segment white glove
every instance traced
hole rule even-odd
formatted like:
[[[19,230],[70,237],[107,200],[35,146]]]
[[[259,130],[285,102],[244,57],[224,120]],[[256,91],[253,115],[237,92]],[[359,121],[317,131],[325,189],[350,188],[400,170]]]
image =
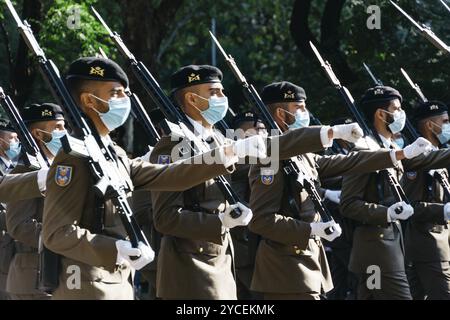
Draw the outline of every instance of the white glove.
[[[247,156],[256,158],[260,158],[262,159],[267,157],[266,145],[262,136],[260,135],[255,135],[253,136],[239,140],[233,143],[233,151],[235,155],[239,158],[244,158]]]
[[[341,203],[340,202],[341,194],[341,190],[332,190],[326,189],[324,196],[327,199],[337,204]]]
[[[422,137],[419,137],[418,139],[411,144],[403,148],[403,152],[405,156],[407,159],[411,159],[418,156],[418,155],[430,152],[432,149],[432,144],[426,139]]]
[[[359,125],[360,124],[354,123],[349,124],[337,125],[336,125],[332,127],[333,133],[333,139],[340,139],[345,140],[349,142],[354,143],[364,136],[363,131]]]
[[[411,205],[407,204],[403,201],[402,202],[398,202],[390,206],[387,211],[391,221],[398,220],[405,220],[409,218],[409,217],[413,215],[414,211],[413,207]]]
[[[342,230],[339,224],[337,224],[333,219],[332,221],[324,222],[310,223],[311,229],[311,235],[319,236],[320,237],[330,242],[334,240],[342,234]],[[326,230],[330,228],[331,227],[333,228],[333,232],[330,234],[326,234]]]
[[[237,226],[244,226],[248,225],[251,220],[253,216],[251,209],[250,209],[242,204],[243,203],[238,202],[237,204],[229,206],[224,212],[220,212],[218,215],[220,220],[221,220],[223,227],[228,228],[233,228]],[[230,213],[236,208],[240,208],[241,214],[238,218],[233,218]]]
[[[444,213],[444,219],[445,221],[449,221],[450,219],[450,202],[449,202],[445,204],[443,209]]]
[[[129,265],[134,269],[139,270],[149,263],[153,261],[155,256],[154,252],[151,247],[148,246],[139,241],[138,248],[133,248],[131,242],[123,240],[116,241],[117,255],[116,263],[121,264],[125,263]]]

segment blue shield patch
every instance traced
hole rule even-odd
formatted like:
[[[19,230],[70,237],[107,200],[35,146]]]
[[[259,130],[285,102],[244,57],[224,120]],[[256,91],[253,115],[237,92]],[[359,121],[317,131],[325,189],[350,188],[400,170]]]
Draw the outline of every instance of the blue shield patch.
[[[273,183],[274,179],[274,174],[273,170],[261,170],[261,182],[265,185],[270,185]]]
[[[165,165],[170,164],[171,160],[171,159],[170,155],[159,155],[158,158],[158,164],[162,164]]]
[[[407,172],[406,175],[409,180],[415,180],[417,177],[417,172],[415,171],[410,171],[412,172]]]
[[[58,186],[63,187],[64,187],[70,184],[72,176],[73,170],[74,169],[70,166],[62,166],[58,165],[56,169],[55,177],[55,181]]]

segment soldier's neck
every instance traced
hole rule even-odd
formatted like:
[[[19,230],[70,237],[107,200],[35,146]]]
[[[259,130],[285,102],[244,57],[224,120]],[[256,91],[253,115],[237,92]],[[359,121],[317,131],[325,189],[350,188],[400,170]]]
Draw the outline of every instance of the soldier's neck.
[[[389,140],[392,139],[392,133],[387,129],[386,124],[385,124],[381,122],[375,122],[374,125],[375,129],[378,134],[383,136],[385,138]]]
[[[433,146],[438,147],[439,147],[439,141],[436,137],[432,132],[426,132],[423,134],[424,138],[425,138],[432,143]]]

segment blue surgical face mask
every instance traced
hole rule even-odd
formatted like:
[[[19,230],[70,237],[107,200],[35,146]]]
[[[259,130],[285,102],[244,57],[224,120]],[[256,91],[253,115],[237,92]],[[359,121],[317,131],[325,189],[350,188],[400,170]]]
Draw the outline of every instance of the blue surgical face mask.
[[[106,101],[91,94],[91,96],[109,105],[109,110],[105,113],[101,113],[94,109],[92,109],[98,112],[102,121],[109,131],[112,131],[121,126],[125,123],[130,113],[131,109],[131,102],[129,97],[127,96],[120,98],[113,98],[108,101]]]
[[[388,126],[392,134],[395,134],[401,132],[405,126],[406,122],[406,114],[404,110],[397,110],[393,113],[383,110],[388,114],[392,115],[394,121],[392,123],[388,124]]]
[[[441,133],[436,135],[440,143],[443,144],[447,143],[450,139],[450,124],[448,123],[443,123],[441,129]],[[439,126],[433,122],[432,122],[434,125]]]
[[[208,101],[208,109],[202,111],[196,107],[195,107],[201,114],[204,119],[211,125],[213,125],[222,120],[226,115],[228,111],[229,106],[227,97],[222,97],[212,96],[208,99],[201,97],[201,96],[194,94],[204,100]]]
[[[18,142],[11,142],[9,145],[9,149],[5,151],[5,153],[10,160],[12,161],[16,160],[19,156],[21,151],[21,144]]]
[[[395,142],[397,146],[401,149],[403,149],[403,148],[405,144],[404,139],[401,137],[399,138],[394,139]]]
[[[62,148],[62,144],[61,139],[63,137],[67,134],[67,130],[55,130],[50,134],[52,135],[52,139],[48,142],[44,142],[47,148],[53,156],[56,156],[61,148]],[[41,130],[42,131],[49,134],[51,133]]]
[[[298,109],[295,114],[292,113],[286,110],[282,109],[283,110],[291,115],[295,117],[295,119],[294,123],[290,124],[290,125],[286,123],[286,124],[289,128],[290,129],[294,129],[308,127],[310,123],[310,116],[308,110],[302,111]]]

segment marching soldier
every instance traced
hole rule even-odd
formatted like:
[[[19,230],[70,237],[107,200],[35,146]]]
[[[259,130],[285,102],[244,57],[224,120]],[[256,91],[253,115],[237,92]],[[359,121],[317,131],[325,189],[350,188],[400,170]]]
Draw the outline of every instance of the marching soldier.
[[[250,287],[253,272],[258,236],[249,232],[247,226],[231,228],[230,232],[233,243],[235,254],[236,283],[237,287],[237,297],[239,300],[248,299],[258,299],[256,292],[251,292]],[[259,134],[267,137],[267,131],[263,122],[252,112],[247,112],[235,115],[232,126],[235,131],[235,135],[242,139],[246,137]],[[231,184],[233,189],[238,195],[241,200],[248,204],[250,197],[250,188],[248,176],[250,164],[246,163],[236,165],[236,170],[231,176]]]
[[[385,176],[377,172],[365,174],[350,174],[343,179],[341,207],[343,215],[354,220],[356,225],[353,238],[353,246],[348,269],[358,275],[358,299],[411,299],[410,289],[405,272],[405,267],[402,230],[399,220],[405,220],[413,215],[414,211],[412,206],[403,201],[399,201],[394,195]],[[396,89],[385,86],[377,86],[366,91],[361,100],[361,107],[374,131],[380,138],[385,148],[398,149],[393,140],[393,135],[401,131],[405,124],[406,116],[401,106],[402,96]],[[397,164],[395,168],[390,170],[394,179],[400,181],[403,172],[434,169],[444,167],[449,161],[450,151],[446,150],[438,151],[432,151],[428,156],[422,155],[413,158],[410,153],[417,155],[417,151],[407,146],[404,150],[405,159]],[[379,280],[373,282],[374,277]]]
[[[20,144],[17,135],[7,119],[0,119],[0,171],[2,176],[14,168],[14,161],[16,161],[20,154]],[[9,295],[6,291],[6,286],[9,267],[14,255],[14,244],[13,240],[7,232],[6,223],[6,216],[5,205],[1,205],[0,212],[0,300],[4,300],[9,299]]]
[[[234,219],[229,215],[233,206],[229,206],[214,181],[209,181],[183,193],[152,192],[155,226],[163,235],[158,261],[157,280],[157,295],[165,299],[236,299],[236,288],[232,265],[234,253],[232,242],[228,230],[238,226],[246,226],[249,220],[245,218],[249,211],[245,206],[239,205],[243,212],[240,218]],[[182,68],[173,75],[171,80],[174,98],[180,108],[188,117],[191,127],[198,138],[214,146],[224,141],[220,135],[214,133],[213,126],[226,115],[229,103],[223,93],[222,72],[216,67],[191,65]],[[286,159],[305,152],[322,150],[333,137],[333,131],[327,127],[317,127],[295,130],[285,135],[272,138],[267,149],[273,151],[272,157]],[[152,154],[153,161],[168,159],[168,155],[176,142],[171,142],[166,138],[160,141]],[[342,137],[349,139],[360,134],[360,128],[353,124],[341,127]],[[276,145],[279,146],[278,153],[274,151]]]
[[[250,173],[251,196],[250,203],[254,216],[249,226],[250,231],[259,234],[261,238],[257,253],[252,284],[252,290],[263,293],[265,299],[319,299],[320,294],[328,292],[333,288],[329,268],[321,238],[332,241],[341,234],[340,226],[333,221],[320,223],[320,217],[306,190],[297,184],[291,186],[284,174],[280,162],[280,170],[273,172],[262,165],[252,166]],[[309,153],[298,158],[299,163],[319,190],[321,179],[341,175],[346,172],[368,172],[393,166],[396,161],[404,157],[403,153],[383,149],[376,152],[366,151],[344,155],[323,156]],[[276,122],[284,133],[309,123],[309,114],[306,108],[306,95],[304,89],[289,82],[279,82],[266,86],[260,94]],[[344,131],[351,125],[338,125],[328,129],[333,132],[332,137],[354,142]],[[416,144],[409,147],[409,152],[417,155],[424,150]],[[298,197],[300,212],[290,206],[291,197]],[[335,231],[329,234],[324,231],[329,227],[333,227]],[[331,146],[331,140],[324,145]],[[309,144],[306,139],[302,144]]]
[[[448,241],[449,232],[447,222],[450,218],[450,200],[437,180],[433,177],[435,170],[418,170],[416,171],[408,171],[403,177],[404,189],[414,208],[414,214],[408,221],[405,233],[405,246],[407,266],[406,270],[413,299],[431,299],[450,300],[450,272],[449,268],[450,252]],[[435,151],[450,140],[450,128],[448,110],[444,103],[436,101],[430,101],[420,105],[416,110],[414,117],[420,134],[431,142]],[[442,174],[448,179],[448,169],[441,169]]]
[[[130,242],[125,239],[126,234],[112,201],[96,195],[93,191],[94,182],[86,160],[72,156],[60,151],[53,162],[49,171],[43,218],[43,233],[44,245],[50,250],[61,255],[59,285],[53,293],[52,299],[133,299],[133,288],[130,282],[131,269],[139,270],[153,260],[154,254],[151,248],[142,242],[138,248],[133,248]],[[170,165],[155,165],[144,162],[140,159],[130,160],[122,149],[112,143],[108,133],[124,124],[130,112],[130,100],[125,93],[128,83],[128,78],[122,69],[113,61],[101,58],[88,57],[78,59],[71,64],[66,78],[72,95],[80,109],[92,124],[92,130],[96,131],[117,160],[118,169],[130,186],[134,186],[135,190],[146,189],[181,191],[223,173],[237,161],[236,145],[215,149],[205,155]],[[246,139],[247,147],[251,146],[264,156],[264,145],[258,140]],[[222,164],[198,165],[206,158],[220,158]]]
[[[42,226],[42,216],[44,205],[44,198],[37,198],[13,202],[8,202],[6,218],[7,228],[10,234],[15,239],[15,255],[13,260],[10,265],[7,283],[7,290],[13,300],[46,300],[50,298],[50,295],[37,289],[38,261],[39,257],[38,250]],[[32,105],[24,111],[23,119],[29,130],[46,159],[51,163],[61,147],[61,142],[60,138],[66,134],[64,118],[62,109],[57,105],[50,103]]]

